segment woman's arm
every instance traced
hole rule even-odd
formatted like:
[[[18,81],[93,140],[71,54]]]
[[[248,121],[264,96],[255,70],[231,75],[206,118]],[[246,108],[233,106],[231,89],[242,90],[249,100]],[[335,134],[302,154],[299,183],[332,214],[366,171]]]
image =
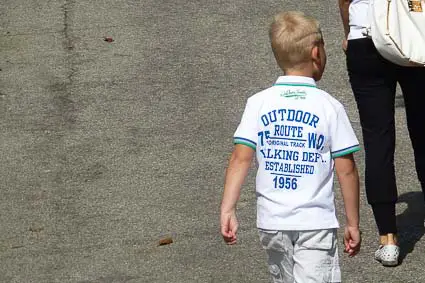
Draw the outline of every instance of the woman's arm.
[[[345,37],[345,39],[347,39],[349,32],[349,6],[351,1],[349,0],[338,0],[339,4],[340,13],[343,25]]]
[[[338,0],[339,4],[340,13],[343,25],[344,31],[344,38],[342,42],[342,48],[345,53],[347,50],[348,42],[347,40],[350,28],[349,27],[349,8],[351,0]]]

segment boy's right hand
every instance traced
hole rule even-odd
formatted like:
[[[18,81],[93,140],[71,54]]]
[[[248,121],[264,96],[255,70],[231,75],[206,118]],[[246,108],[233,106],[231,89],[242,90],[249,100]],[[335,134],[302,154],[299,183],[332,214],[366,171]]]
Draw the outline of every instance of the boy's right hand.
[[[358,227],[353,227],[347,226],[346,228],[345,226],[344,237],[344,243],[345,249],[344,247],[344,252],[348,253],[350,257],[354,256],[359,252],[361,244],[361,235],[360,231]]]
[[[235,212],[231,212],[229,213],[223,213],[222,212],[220,221],[221,223],[221,233],[225,242],[229,245],[237,244],[236,243],[237,238],[236,235],[238,227],[238,223]]]

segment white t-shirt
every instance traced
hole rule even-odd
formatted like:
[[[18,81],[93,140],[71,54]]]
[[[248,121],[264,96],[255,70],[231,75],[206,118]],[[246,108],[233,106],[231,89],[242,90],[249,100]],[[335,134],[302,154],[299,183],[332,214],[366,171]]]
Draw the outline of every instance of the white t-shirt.
[[[350,2],[349,11],[349,20],[350,32],[348,37],[349,41],[351,39],[365,38],[364,31],[368,24],[368,14],[369,0],[354,0]]]
[[[316,88],[313,78],[290,76],[280,76],[274,86],[256,94],[248,99],[241,121],[234,135],[234,143],[247,145],[255,149],[258,163],[256,182],[257,208],[257,228],[272,230],[305,230],[339,228],[335,213],[333,185],[333,176],[334,163],[333,158],[351,153],[359,150],[359,144],[342,104],[327,93]]]

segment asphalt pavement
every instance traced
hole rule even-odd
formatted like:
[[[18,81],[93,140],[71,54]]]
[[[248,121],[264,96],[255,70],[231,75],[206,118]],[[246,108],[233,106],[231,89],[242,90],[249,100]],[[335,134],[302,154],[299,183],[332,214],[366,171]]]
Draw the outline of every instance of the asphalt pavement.
[[[322,25],[328,56],[328,65],[320,86],[342,102],[360,139],[361,133],[356,106],[349,86],[341,44],[343,34],[336,1],[316,0],[297,1],[253,0],[214,1],[102,0],[83,1],[71,0],[0,0],[0,209],[0,282],[53,282],[104,283],[127,282],[238,282],[269,282],[265,253],[260,246],[255,224],[254,166],[244,187],[238,209],[240,222],[239,243],[231,247],[224,245],[219,233],[219,206],[226,163],[232,148],[232,136],[241,116],[247,98],[272,84],[280,74],[269,47],[267,31],[271,16],[281,10],[300,10],[318,18]],[[376,227],[362,187],[361,226],[364,241],[361,253],[353,259],[341,254],[343,282],[377,282],[381,283],[425,282],[425,255],[422,194],[416,177],[402,99],[398,93],[396,104],[397,147],[396,166],[400,200],[397,209],[403,254],[401,266],[386,269],[373,260],[373,254],[378,244]],[[339,220],[344,223],[342,200],[338,191],[336,202]],[[364,176],[364,152],[356,154],[361,175]],[[172,236],[173,243],[158,247],[158,240]]]

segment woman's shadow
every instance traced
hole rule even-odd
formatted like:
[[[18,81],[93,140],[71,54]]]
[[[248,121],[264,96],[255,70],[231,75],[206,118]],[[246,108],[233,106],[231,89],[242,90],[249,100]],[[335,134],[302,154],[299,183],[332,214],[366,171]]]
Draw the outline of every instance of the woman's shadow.
[[[424,201],[424,197],[422,192],[408,192],[398,197],[398,203],[407,203],[407,209],[401,214],[397,216],[397,224],[399,236],[400,254],[399,260],[401,264],[407,255],[412,252],[417,242],[421,239],[425,232],[424,224],[425,208]]]

